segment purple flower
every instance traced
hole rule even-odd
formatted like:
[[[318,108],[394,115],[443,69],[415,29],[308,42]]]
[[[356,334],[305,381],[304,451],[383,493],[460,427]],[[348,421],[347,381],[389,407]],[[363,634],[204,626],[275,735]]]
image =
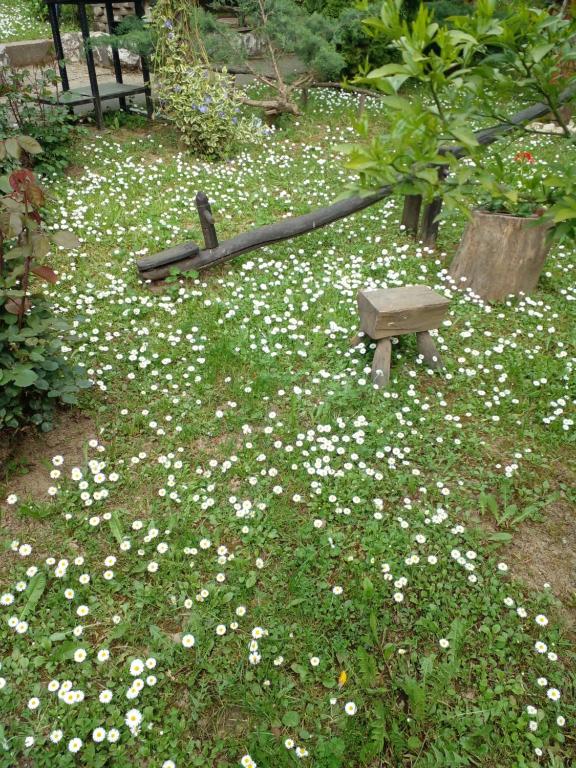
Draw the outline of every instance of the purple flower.
[[[164,23],[164,27],[168,29],[172,29],[173,28],[173,24],[171,20],[166,20]]]
[[[202,113],[206,113],[208,110],[208,109],[205,105],[201,105],[198,107],[198,111]]]

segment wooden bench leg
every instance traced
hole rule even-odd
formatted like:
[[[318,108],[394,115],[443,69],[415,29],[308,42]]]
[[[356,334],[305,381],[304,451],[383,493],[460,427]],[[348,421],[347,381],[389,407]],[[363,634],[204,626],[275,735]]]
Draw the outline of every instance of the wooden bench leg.
[[[443,366],[442,361],[433,340],[428,331],[425,331],[416,333],[417,341],[417,352],[423,356],[424,360],[428,367],[434,370],[440,370]]]
[[[392,346],[390,338],[385,338],[378,341],[374,355],[372,369],[372,378],[374,385],[378,388],[382,388],[387,386],[390,378],[391,356],[391,348]]]

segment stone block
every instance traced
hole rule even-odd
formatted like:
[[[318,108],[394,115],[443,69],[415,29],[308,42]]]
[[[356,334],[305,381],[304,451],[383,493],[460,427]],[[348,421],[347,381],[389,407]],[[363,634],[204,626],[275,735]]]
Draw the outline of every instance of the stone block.
[[[19,41],[6,43],[1,46],[3,57],[11,66],[19,68],[34,67],[45,65],[53,62],[55,58],[54,47],[51,39],[38,39],[40,40]]]

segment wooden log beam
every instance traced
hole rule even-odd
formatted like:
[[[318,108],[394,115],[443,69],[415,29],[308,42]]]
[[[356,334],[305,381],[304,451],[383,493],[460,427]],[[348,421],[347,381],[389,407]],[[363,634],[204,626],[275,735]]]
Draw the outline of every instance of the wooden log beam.
[[[201,250],[196,243],[188,242],[165,250],[157,254],[140,260],[136,263],[142,279],[159,280],[166,278],[175,267],[182,272],[190,270],[201,270],[226,261],[240,254],[307,233],[364,209],[389,196],[394,190],[393,185],[388,185],[370,194],[351,197],[326,207],[298,217],[293,217],[243,233],[212,248]],[[518,112],[505,122],[476,133],[476,137],[480,144],[490,144],[506,134],[531,121],[543,116],[549,112],[549,104],[539,103]],[[440,210],[442,202],[439,198],[433,202],[424,210],[421,232],[425,244],[434,246],[439,223],[434,221]],[[466,156],[466,149],[460,146],[446,146],[440,150],[442,154],[452,154],[457,158]],[[559,99],[563,104],[576,94],[576,84],[562,92]],[[307,83],[306,88],[321,84]],[[323,87],[329,87],[333,84],[324,83]]]
[[[394,189],[390,184],[369,195],[361,196],[357,195],[301,216],[288,218],[272,224],[260,227],[222,242],[215,248],[200,250],[197,244],[192,242],[182,244],[136,262],[142,279],[160,280],[168,276],[173,268],[177,267],[180,271],[201,270],[229,260],[240,254],[316,230],[364,209],[389,196]]]

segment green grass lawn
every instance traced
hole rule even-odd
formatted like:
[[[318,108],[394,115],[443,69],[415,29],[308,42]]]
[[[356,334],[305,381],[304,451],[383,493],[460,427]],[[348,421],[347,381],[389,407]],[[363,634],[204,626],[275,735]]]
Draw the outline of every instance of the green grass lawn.
[[[69,357],[84,364],[95,385],[84,400],[85,440],[70,437],[65,418],[46,449],[40,437],[33,442],[47,461],[41,483],[27,486],[26,455],[11,465],[0,520],[3,536],[0,648],[0,766],[164,766],[280,766],[555,767],[575,765],[572,548],[549,532],[574,510],[574,329],[576,290],[572,246],[555,246],[535,294],[491,307],[451,288],[444,275],[465,222],[447,215],[437,251],[430,254],[398,230],[402,201],[392,199],[313,234],[252,253],[155,294],[139,283],[133,260],[187,239],[201,240],[193,199],[199,189],[209,194],[221,238],[334,201],[348,177],[333,147],[350,139],[355,100],[346,94],[314,92],[305,118],[225,163],[206,165],[181,152],[168,128],[125,129],[87,137],[75,152],[73,174],[52,185],[51,225],[73,229],[82,239],[81,250],[57,256],[60,280],[51,295],[71,326]],[[390,390],[374,391],[368,373],[373,351],[348,345],[357,328],[357,289],[425,283],[451,298],[450,316],[435,336],[447,370],[434,375],[417,360],[414,339],[406,337],[394,346]],[[545,163],[551,140],[531,138],[521,144]],[[498,151],[512,159],[519,145],[501,143]],[[383,118],[374,104],[367,106],[376,122]]]
[[[31,10],[25,0],[0,0],[0,42],[8,42],[20,40],[30,40],[40,38],[45,38],[51,36],[49,24],[45,21],[36,17]]]

